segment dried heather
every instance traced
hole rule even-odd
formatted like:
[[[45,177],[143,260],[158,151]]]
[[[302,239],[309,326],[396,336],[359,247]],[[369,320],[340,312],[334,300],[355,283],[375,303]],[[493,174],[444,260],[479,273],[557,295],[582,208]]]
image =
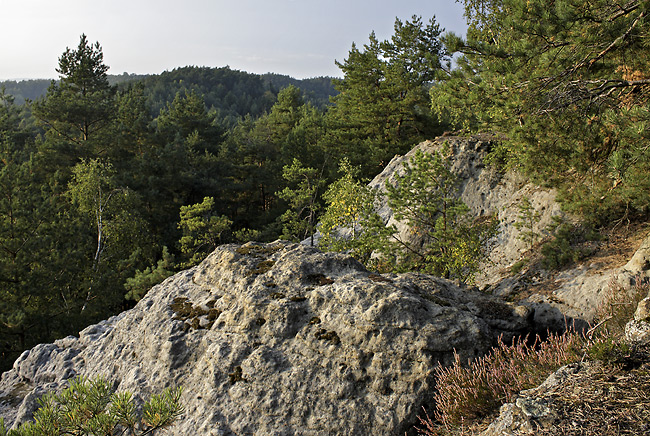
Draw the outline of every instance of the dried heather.
[[[418,429],[422,435],[432,435],[437,434],[433,429],[442,427],[448,430],[463,423],[478,420],[495,412],[503,403],[512,401],[518,392],[538,385],[551,373],[562,365],[581,359],[584,342],[582,335],[572,332],[562,334],[550,334],[543,343],[538,336],[531,342],[521,338],[509,346],[501,341],[490,353],[464,366],[456,354],[454,364],[447,368],[437,367],[438,388],[435,397],[436,410],[434,423],[429,417],[420,420],[422,428]]]

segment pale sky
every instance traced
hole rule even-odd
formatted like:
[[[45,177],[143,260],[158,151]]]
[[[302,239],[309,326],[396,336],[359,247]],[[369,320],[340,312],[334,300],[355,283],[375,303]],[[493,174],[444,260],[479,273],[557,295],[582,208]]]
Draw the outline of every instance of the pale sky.
[[[301,78],[342,75],[333,62],[345,60],[353,42],[360,46],[368,41],[368,35],[374,30],[380,41],[392,36],[395,17],[405,21],[418,14],[426,22],[435,15],[437,22],[446,30],[464,34],[466,29],[462,6],[453,0],[151,0],[0,0],[0,80],[36,78],[58,78],[56,70],[58,59],[67,47],[76,48],[81,34],[85,32],[90,42],[99,42],[103,49],[105,64],[110,67],[109,74],[134,73],[158,73],[187,65],[230,68],[259,74],[270,72]]]

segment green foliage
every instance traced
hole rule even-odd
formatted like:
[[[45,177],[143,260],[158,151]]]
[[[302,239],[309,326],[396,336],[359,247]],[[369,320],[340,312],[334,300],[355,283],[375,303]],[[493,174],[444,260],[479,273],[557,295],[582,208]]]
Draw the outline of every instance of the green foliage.
[[[528,197],[524,196],[521,200],[518,206],[519,210],[518,220],[513,224],[520,232],[519,239],[528,245],[528,250],[533,250],[535,242],[536,242],[539,235],[534,229],[535,226],[539,221],[541,214],[532,205]]]
[[[15,358],[26,348],[49,339],[79,325],[75,312],[79,310],[78,289],[83,280],[80,270],[85,261],[84,252],[87,246],[77,221],[71,218],[66,209],[67,204],[61,197],[63,188],[54,181],[56,176],[48,172],[48,161],[39,151],[29,131],[21,127],[21,114],[10,97],[0,91],[0,372],[9,369]]]
[[[607,338],[606,340],[592,344],[587,350],[587,354],[591,360],[598,360],[608,364],[614,364],[618,363],[625,357],[630,355],[631,348],[628,344],[619,342],[612,338]]]
[[[181,400],[182,389],[166,389],[161,394],[152,396],[143,406],[141,415],[136,405],[135,400],[130,392],[114,393],[110,382],[102,378],[89,380],[81,377],[71,381],[70,386],[58,394],[48,393],[39,400],[40,407],[34,414],[34,421],[23,424],[15,430],[10,430],[7,434],[4,424],[0,422],[0,436],[52,436],[65,434],[84,435],[123,435],[142,436],[148,434],[155,434],[159,431],[173,426],[175,422],[184,412]]]
[[[265,82],[269,83],[272,89],[277,89],[281,90],[290,86],[300,89],[307,103],[312,105],[319,110],[324,110],[331,105],[330,99],[337,94],[333,84],[333,78],[329,77],[318,77],[303,79],[295,79],[288,76],[271,73],[267,73],[262,76]]]
[[[215,123],[214,114],[209,114],[206,108],[203,97],[194,91],[186,91],[177,93],[172,102],[168,103],[167,107],[161,110],[159,115],[156,120],[158,132],[165,137],[168,141],[173,141],[177,136],[181,139],[188,139],[192,136],[198,137],[193,140],[199,139],[206,142],[219,143],[221,140],[222,130]],[[200,152],[203,150],[196,150]]]
[[[49,131],[75,145],[77,156],[88,157],[104,152],[108,147],[101,135],[112,122],[115,111],[115,89],[109,85],[106,72],[109,68],[103,62],[103,53],[99,43],[91,44],[83,34],[76,50],[66,49],[59,59],[57,71],[60,75],[59,83],[52,81],[45,98],[34,102],[33,112],[37,119],[47,127]]]
[[[136,194],[127,189],[116,186],[114,177],[115,173],[110,164],[94,159],[80,162],[72,170],[72,179],[69,185],[68,194],[72,203],[83,214],[88,216],[96,227],[97,243],[93,260],[95,269],[100,265],[103,254],[107,248],[119,249],[117,242],[121,240],[138,241],[139,221],[137,215],[132,213],[137,203]]]
[[[295,157],[299,157],[302,165],[313,168],[323,168],[327,161],[318,142],[323,128],[322,115],[303,100],[300,90],[294,87],[287,87],[278,94],[278,100],[269,113],[256,120],[245,118],[232,130],[226,142],[227,153],[231,168],[229,174],[234,193],[225,201],[234,218],[234,228],[258,228],[266,238],[275,239],[283,229],[279,218],[285,211],[286,203],[279,201],[278,195],[286,186],[286,181],[282,176],[284,166],[291,166]]]
[[[511,274],[518,274],[526,265],[529,261],[529,259],[527,258],[523,258],[512,265],[510,269]]]
[[[197,264],[200,262],[219,245],[226,241],[229,233],[231,229],[232,221],[223,215],[217,216],[214,211],[214,198],[210,197],[205,197],[203,202],[192,205],[184,206],[180,207],[180,220],[178,227],[183,230],[183,235],[180,240],[180,245],[181,251],[185,256],[187,260],[180,264],[182,268],[187,268]]]
[[[313,236],[321,207],[319,200],[320,191],[325,182],[320,171],[305,166],[295,157],[291,166],[285,165],[283,169],[283,177],[289,183],[295,186],[294,188],[287,186],[276,195],[288,203],[289,209],[280,217],[284,225],[282,238],[299,241],[311,236],[311,245],[314,245]]]
[[[187,66],[166,71],[158,75],[150,75],[143,79],[147,104],[154,116],[167,106],[180,93],[181,95],[194,93],[203,96],[208,110],[214,113],[219,122],[229,126],[235,125],[239,118],[249,115],[256,118],[260,116],[270,109],[275,99],[274,94],[261,76],[249,73],[233,70],[228,67],[215,68]]]
[[[326,250],[349,251],[356,258],[373,268],[384,271],[420,271],[443,277],[456,279],[464,283],[471,281],[485,255],[486,241],[496,234],[497,222],[491,218],[475,220],[471,218],[468,207],[458,198],[459,187],[457,177],[449,170],[449,161],[439,153],[426,154],[418,151],[411,160],[404,165],[404,174],[395,176],[395,183],[387,183],[385,197],[357,180],[358,171],[345,160],[341,164],[341,178],[330,185],[323,197],[327,204],[319,229],[322,236],[318,246]],[[387,226],[375,211],[375,206],[381,201],[386,201],[396,219],[407,224],[411,232],[408,238],[402,238],[393,225]]]
[[[543,256],[542,264],[545,268],[557,270],[565,267],[580,260],[589,254],[588,250],[581,248],[581,244],[586,241],[598,238],[597,234],[588,228],[581,225],[572,224],[565,221],[561,218],[553,216],[554,223],[547,227],[552,236],[551,240],[543,244],[541,248],[541,252]]]
[[[353,167],[346,159],[340,162],[339,172],[342,176],[329,186],[323,196],[327,206],[318,226],[321,237],[318,244],[321,249],[332,251],[349,251],[352,256],[364,263],[369,263],[372,252],[380,248],[385,242],[388,236],[394,229],[386,227],[374,209],[374,204],[377,194],[370,188],[358,180],[358,168]]]
[[[165,245],[162,251],[162,258],[157,263],[155,267],[148,267],[143,270],[136,271],[135,276],[127,279],[124,286],[127,291],[125,298],[130,300],[138,301],[143,298],[150,288],[160,283],[167,278],[174,274],[175,270],[175,262],[174,257]]]
[[[387,199],[396,219],[407,223],[418,242],[414,243],[395,237],[400,254],[401,269],[422,271],[443,277],[457,279],[463,283],[471,281],[485,255],[485,244],[496,232],[497,224],[493,219],[475,220],[471,218],[468,207],[459,198],[459,184],[457,176],[451,172],[449,159],[442,156],[443,151],[429,154],[418,151],[409,162],[404,165],[404,174],[396,177],[394,183],[386,183]]]
[[[486,129],[506,134],[508,138],[495,148],[494,152],[506,165],[519,168],[539,182],[559,187],[570,210],[581,213],[591,223],[600,225],[614,220],[647,213],[649,204],[647,168],[650,161],[647,90],[650,83],[646,73],[650,59],[648,55],[648,4],[644,1],[627,2],[563,0],[550,3],[540,0],[466,0],[465,4],[469,27],[466,39],[448,34],[444,39],[447,50],[462,54],[457,59],[457,67],[444,82],[431,89],[433,109],[442,120],[458,128],[474,131]]]
[[[375,176],[395,154],[403,154],[422,139],[428,139],[441,131],[429,112],[427,89],[440,73],[447,56],[439,40],[441,29],[433,19],[426,23],[415,15],[410,22],[395,21],[394,33],[390,40],[379,41],[373,32],[369,38],[369,43],[360,48],[353,44],[348,56],[342,63],[337,64],[345,76],[334,84],[339,94],[332,99],[334,106],[327,111],[328,130],[324,141],[329,152],[338,160],[346,156],[353,165],[361,165],[363,176]]]

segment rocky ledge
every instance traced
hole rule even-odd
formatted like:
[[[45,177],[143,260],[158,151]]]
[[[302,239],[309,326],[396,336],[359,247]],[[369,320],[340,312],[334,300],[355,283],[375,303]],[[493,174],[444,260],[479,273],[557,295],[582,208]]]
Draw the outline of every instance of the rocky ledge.
[[[72,376],[108,377],[118,390],[131,390],[141,399],[170,386],[184,386],[185,414],[169,434],[234,435],[396,435],[409,431],[423,405],[430,405],[436,365],[452,363],[454,349],[464,360],[485,353],[500,335],[511,336],[528,331],[532,313],[522,306],[514,306],[478,292],[461,289],[444,280],[417,274],[393,275],[373,275],[352,258],[296,244],[278,242],[267,244],[226,245],[219,248],[198,266],[175,275],[154,288],[132,309],[82,331],[78,337],[69,337],[26,351],[0,379],[0,415],[12,426],[29,419],[39,398],[45,391],[61,389]]]

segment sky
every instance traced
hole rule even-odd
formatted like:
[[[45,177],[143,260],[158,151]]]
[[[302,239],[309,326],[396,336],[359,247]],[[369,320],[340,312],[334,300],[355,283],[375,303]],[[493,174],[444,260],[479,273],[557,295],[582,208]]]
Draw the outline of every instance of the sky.
[[[451,0],[0,0],[0,80],[12,80],[42,78],[58,78],[56,71],[58,59],[67,47],[76,48],[81,34],[86,34],[90,42],[99,42],[103,50],[105,64],[110,67],[109,74],[155,74],[185,66],[229,67],[233,69],[260,74],[271,72],[301,78],[324,76],[342,76],[334,60],[344,61],[354,41],[359,47],[368,42],[369,35],[373,30],[380,40],[390,39],[396,18],[409,21],[413,15],[421,16],[424,22],[435,16],[437,23],[448,31],[463,34],[466,28],[461,5]]]

